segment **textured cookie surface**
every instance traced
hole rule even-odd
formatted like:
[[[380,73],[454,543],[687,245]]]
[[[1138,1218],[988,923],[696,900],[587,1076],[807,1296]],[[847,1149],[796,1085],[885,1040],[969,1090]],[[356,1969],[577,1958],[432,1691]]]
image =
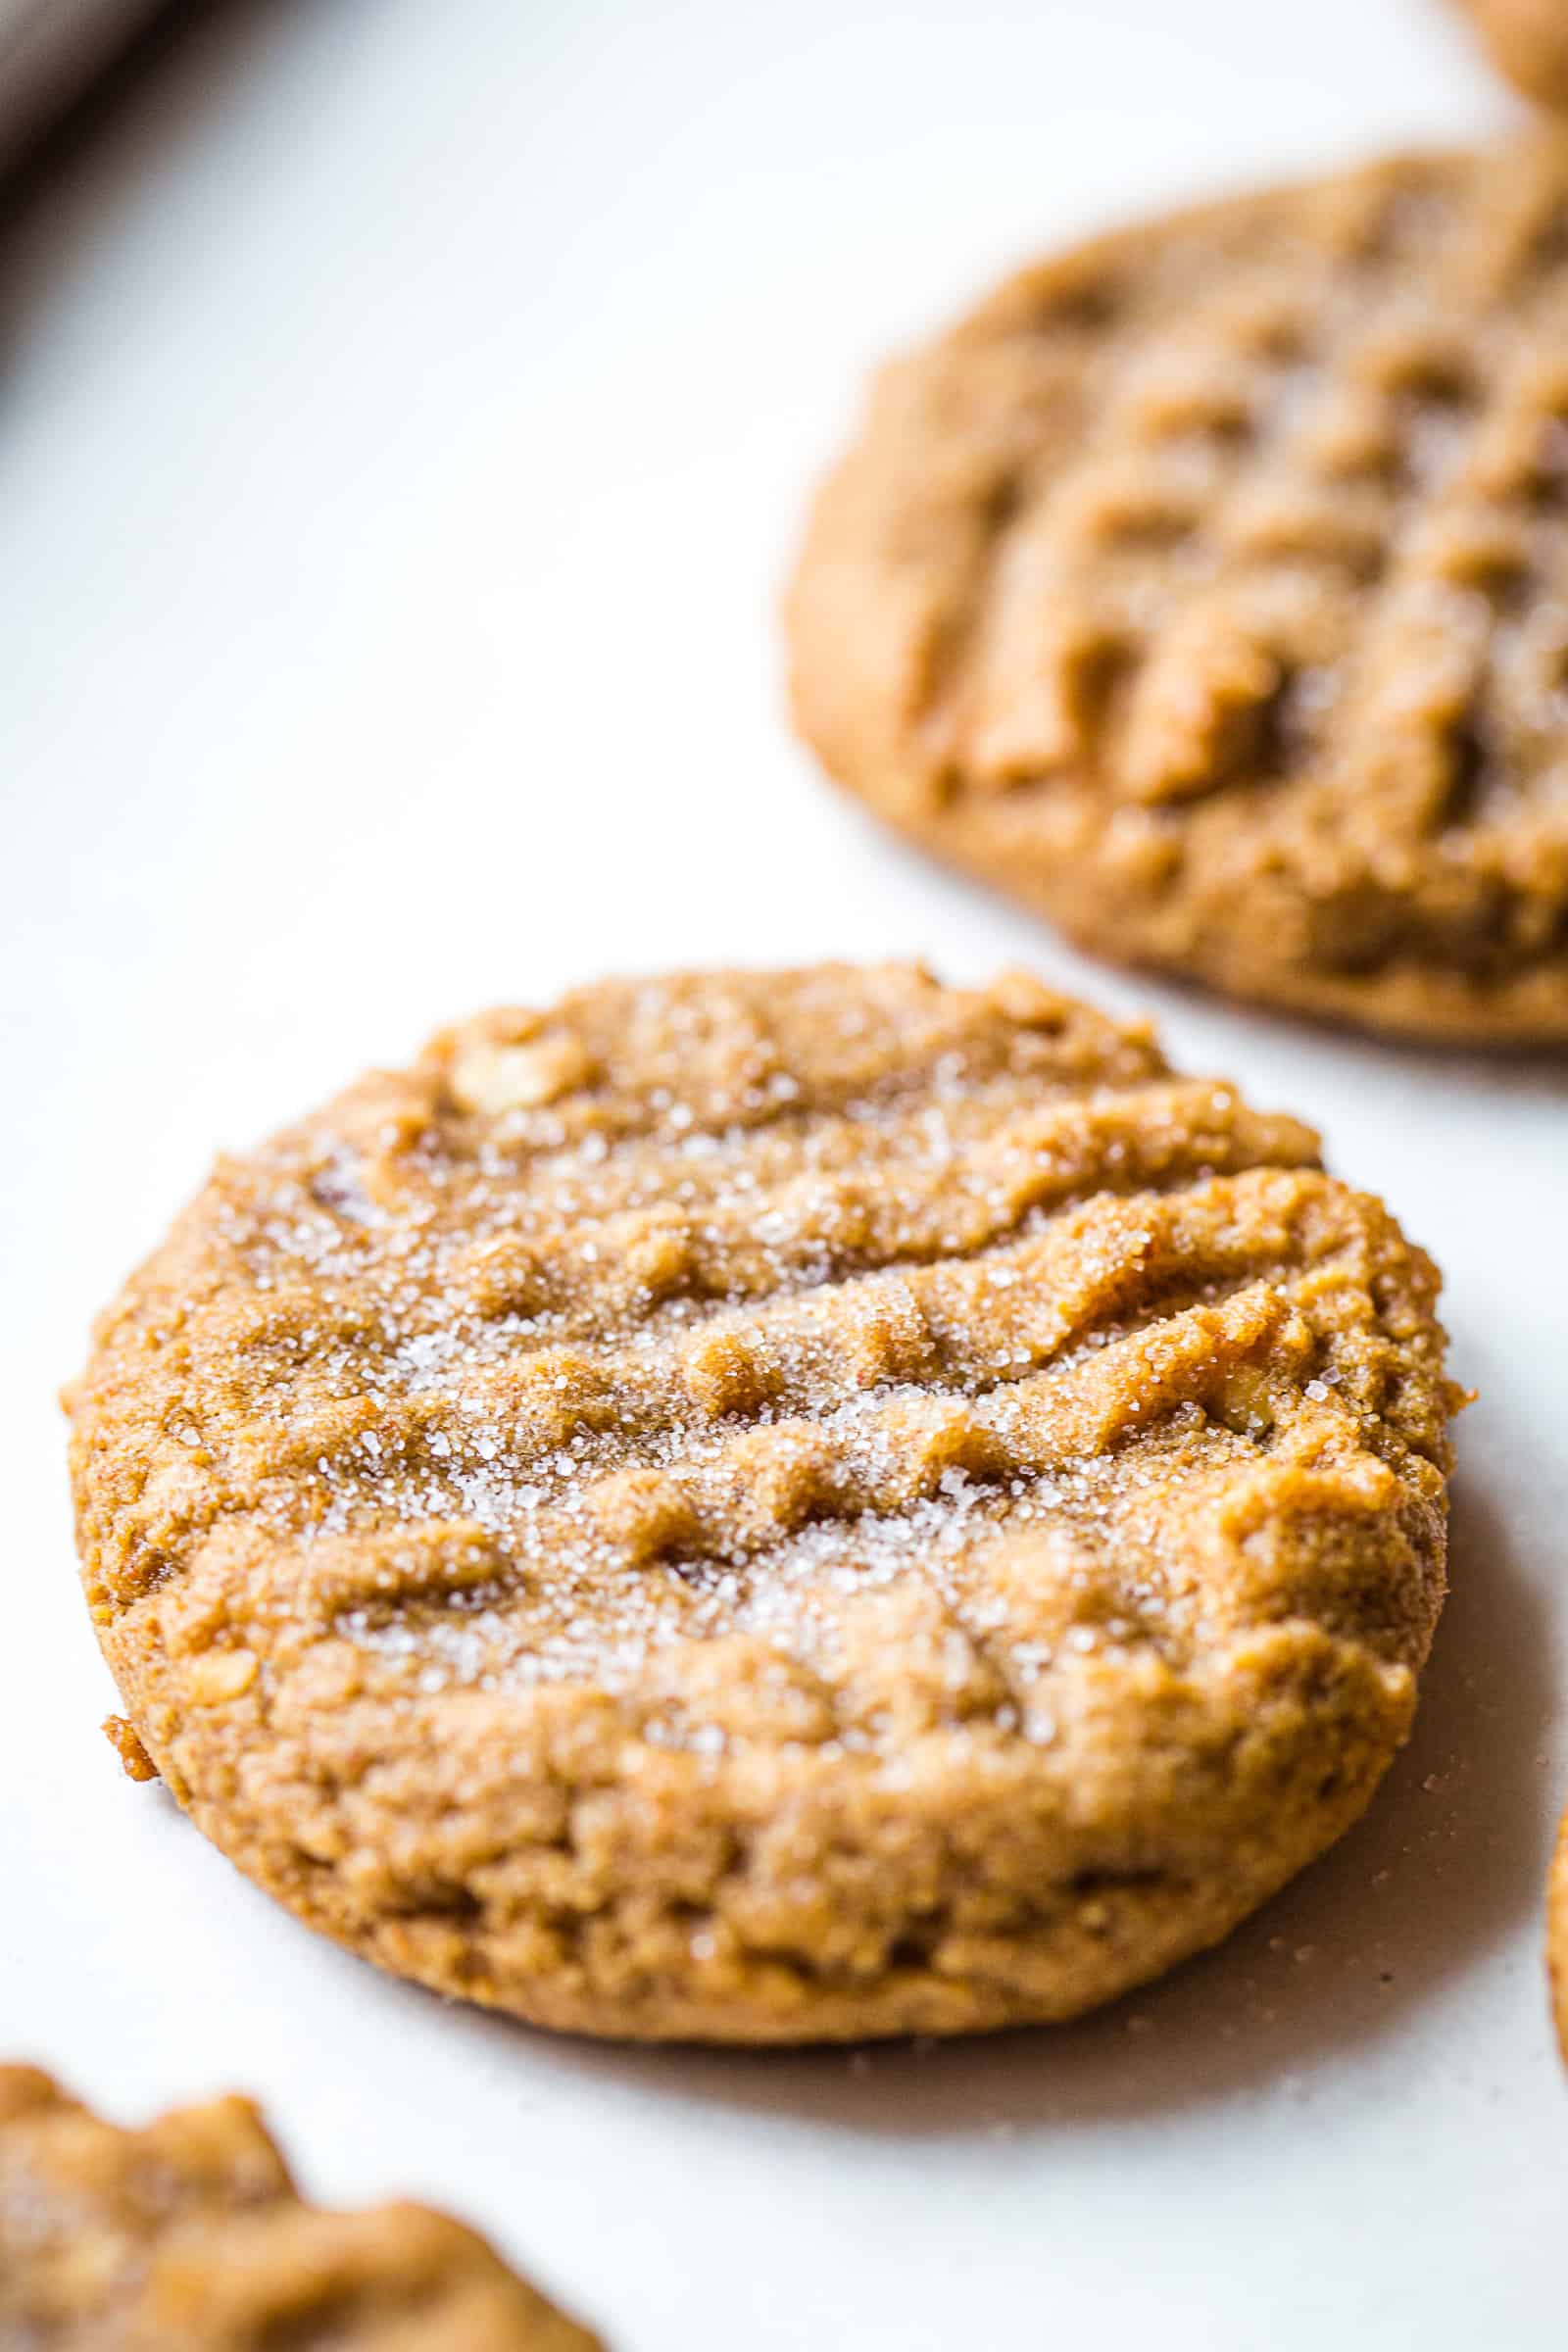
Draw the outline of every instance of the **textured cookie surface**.
[[[1568,111],[1568,7],[1563,0],[1461,0],[1498,68],[1524,94],[1553,110]]]
[[[305,1918],[393,1969],[543,2023],[619,2034],[782,2040],[984,2026],[1076,2013],[1217,1937],[1356,1816],[1406,1729],[1443,1585],[1447,1410],[1433,1269],[1379,1205],[1320,1172],[1310,1131],[1169,1070],[1150,1041],[1013,974],[977,993],[943,988],[915,967],[829,968],[615,983],[443,1034],[408,1073],[370,1078],[254,1156],[225,1164],[103,1322],[72,1410],[85,1589],[136,1735],[177,1797],[234,1860]]]
[[[595,2341],[511,2274],[479,2237],[445,2216],[407,2203],[348,2214],[313,2209],[300,2199],[254,2105],[239,2096],[167,2114],[141,2130],[121,2130],[96,2118],[34,2067],[0,2065],[0,2342],[11,2352],[595,2352]]]
[[[1035,906],[1095,951],[1198,977],[1235,994],[1398,1031],[1531,1041],[1568,1040],[1568,141],[1546,137],[1495,156],[1408,157],[1328,183],[1245,197],[1111,237],[1017,275],[952,333],[883,374],[859,440],[820,492],[788,600],[797,721],[833,775],[915,840]]]

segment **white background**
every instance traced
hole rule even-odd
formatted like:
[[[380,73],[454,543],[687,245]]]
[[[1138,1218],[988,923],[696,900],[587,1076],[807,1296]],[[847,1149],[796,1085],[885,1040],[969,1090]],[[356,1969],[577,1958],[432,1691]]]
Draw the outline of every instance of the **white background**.
[[[1500,122],[1508,113],[1435,0],[1013,0],[995,6],[374,0],[220,10],[128,95],[90,150],[45,179],[6,237],[0,447],[4,1363],[0,2049],[44,2060],[118,2114],[238,2083],[264,2094],[312,2189],[345,2199],[402,2190],[452,2203],[633,2352],[756,2347],[1135,2346],[1157,2325],[1164,2352],[1560,2346],[1567,2107],[1544,2014],[1540,1884],[1568,1764],[1559,1724],[1568,1536],[1568,1074],[1557,1064],[1378,1049],[1108,973],[878,837],[821,786],[780,720],[773,599],[805,488],[846,425],[864,368],[1041,242],[1168,197]],[[317,1942],[239,1880],[156,1790],[129,1786],[95,1727],[112,1697],[76,1595],[54,1387],[79,1361],[88,1319],[225,1144],[240,1145],[448,1016],[623,967],[915,951],[960,976],[1020,956],[1117,1008],[1154,1005],[1175,1057],[1319,1121],[1336,1167],[1385,1194],[1446,1266],[1457,1371],[1483,1393],[1462,1426],[1450,1599],[1414,1741],[1363,1827],[1218,1954],[1086,2027],[945,2048],[770,2058],[594,2048],[441,2006]]]

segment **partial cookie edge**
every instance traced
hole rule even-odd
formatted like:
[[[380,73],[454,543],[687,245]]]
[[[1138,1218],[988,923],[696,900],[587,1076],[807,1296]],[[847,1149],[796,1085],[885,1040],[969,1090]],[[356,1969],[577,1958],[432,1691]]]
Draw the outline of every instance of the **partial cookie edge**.
[[[1461,11],[1486,59],[1516,94],[1553,117],[1568,113],[1568,15],[1557,0],[1460,0]]]
[[[1559,1824],[1546,1883],[1546,1962],[1548,1998],[1559,2050],[1564,2064],[1568,2066],[1568,1808]]]
[[[122,2280],[86,2271],[85,2289],[125,2287],[146,2305],[127,2312],[136,2325],[172,2326],[177,2307],[180,2343],[195,2352],[211,2328],[214,2344],[230,2340],[235,2283],[243,2288],[248,2248],[224,2248],[225,2233],[287,2215],[305,2235],[303,2285],[318,2273],[321,2292],[342,2293],[331,2263],[366,2264],[365,2281],[373,2283],[377,2240],[425,2241],[425,2252],[461,2264],[456,2282],[478,2290],[484,2302],[469,2315],[484,2321],[483,2342],[493,2352],[515,2343],[518,2352],[606,2352],[602,2341],[511,2265],[487,2236],[444,2208],[398,2196],[358,2207],[318,2204],[304,2194],[257,2100],[236,2091],[164,2108],[136,2124],[122,2124],[88,2104],[50,2070],[28,2061],[0,2061],[0,2166],[11,2138],[23,2144],[22,2175],[26,2182],[26,2138],[58,2128],[87,2149],[144,2165],[158,2184],[152,2230],[139,2260],[131,2250]],[[94,2227],[90,2188],[75,2187],[78,2229]],[[67,2324],[97,2328],[106,2315],[86,2307]],[[5,2279],[0,2278],[0,2321],[6,2314]],[[299,2315],[291,2311],[272,2315],[288,2327]],[[48,2210],[47,2175],[36,2204]],[[189,2195],[181,2188],[191,2164]],[[411,2303],[410,2321],[423,2317]]]

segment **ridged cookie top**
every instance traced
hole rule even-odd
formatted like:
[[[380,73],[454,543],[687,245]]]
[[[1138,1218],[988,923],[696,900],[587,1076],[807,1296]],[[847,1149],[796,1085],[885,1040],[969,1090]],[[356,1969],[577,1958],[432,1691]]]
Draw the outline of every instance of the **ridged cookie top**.
[[[201,1752],[203,1708],[255,1710],[258,1738],[318,1737],[312,1711],[368,1691],[424,1715],[429,1740],[475,1698],[513,1713],[547,1694],[605,1705],[641,1740],[710,1758],[787,1745],[885,1755],[927,1729],[1051,1744],[1106,1676],[1198,1672],[1256,1626],[1300,1613],[1402,1674],[1425,1646],[1447,1452],[1433,1272],[1378,1206],[1318,1171],[1314,1137],[1292,1119],[1253,1113],[1227,1084],[1173,1076],[1152,1043],[1016,975],[975,994],[941,988],[917,969],[823,970],[616,983],[450,1031],[408,1073],[374,1079],[215,1180],[107,1319],[74,1403],[76,1481],[90,1597],[143,1731],[172,1761]]]
[[[594,2352],[594,2341],[513,2276],[478,2236],[439,2213],[404,2203],[352,2214],[314,2210],[301,2201],[253,2103],[237,2096],[169,2113],[140,2130],[120,2129],[98,2119],[36,2068],[0,2065],[0,2341],[35,2352]]]
[[[1202,972],[1228,986],[1410,1027],[1568,1035],[1568,141],[1545,138],[1499,156],[1406,158],[1318,185],[1247,196],[1121,234],[1017,275],[946,339],[887,371],[860,438],[819,500],[791,601],[798,714],[834,773],[924,837],[1043,903],[1095,945]]]

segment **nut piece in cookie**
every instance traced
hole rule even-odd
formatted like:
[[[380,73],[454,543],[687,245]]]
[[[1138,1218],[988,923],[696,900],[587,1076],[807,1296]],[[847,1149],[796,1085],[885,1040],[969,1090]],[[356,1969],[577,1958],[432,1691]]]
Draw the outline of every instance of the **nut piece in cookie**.
[[[1496,154],[1408,156],[1321,183],[1236,198],[1134,228],[1019,272],[940,340],[884,372],[857,441],[818,495],[787,603],[797,725],[837,780],[915,842],[1027,903],[1094,952],[1193,977],[1236,996],[1396,1032],[1503,1042],[1568,1039],[1568,139],[1544,135]]]
[[[1444,1584],[1448,1412],[1435,1270],[1379,1203],[1324,1173],[1310,1130],[1168,1067],[1145,1027],[1121,1027],[1016,972],[985,990],[946,989],[917,967],[826,967],[621,981],[468,1022],[218,1173],[103,1320],[71,1409],[84,1588],[130,1726],[116,1736],[238,1865],[303,1919],[389,1969],[548,2026],[617,2035],[770,2042],[957,2031],[1074,2016],[1213,1942],[1355,1819],[1406,1732]]]
[[[302,2202],[254,2104],[235,2096],[169,2113],[139,2130],[121,2129],[95,2117],[35,2067],[0,2065],[0,2342],[54,2352],[259,2352],[266,2346],[332,2346],[336,2352],[593,2352],[597,2341],[513,2274],[477,2235],[444,2215],[408,2203],[350,2213],[318,2210]]]

